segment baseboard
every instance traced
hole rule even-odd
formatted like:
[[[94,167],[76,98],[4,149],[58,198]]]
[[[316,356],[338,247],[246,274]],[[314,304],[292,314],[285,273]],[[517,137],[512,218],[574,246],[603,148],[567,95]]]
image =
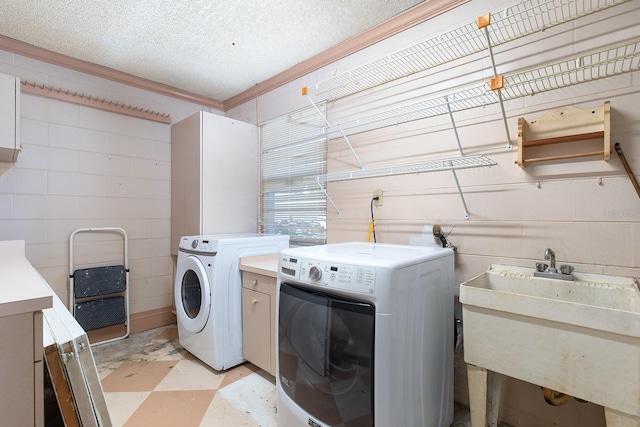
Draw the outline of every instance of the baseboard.
[[[137,333],[164,326],[176,323],[176,316],[172,306],[139,313],[131,314],[130,319],[130,334]],[[95,343],[115,338],[124,336],[126,332],[124,325],[116,325],[109,327],[88,331],[87,334],[91,343]]]
[[[158,309],[152,310],[140,313],[131,314],[130,319],[131,322],[130,333],[137,333],[163,326],[176,323],[176,314],[172,311],[174,307],[165,307]]]

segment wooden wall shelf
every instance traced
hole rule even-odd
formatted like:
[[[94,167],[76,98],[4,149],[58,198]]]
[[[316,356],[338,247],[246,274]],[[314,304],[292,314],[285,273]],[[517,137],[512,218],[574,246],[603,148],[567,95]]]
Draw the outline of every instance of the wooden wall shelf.
[[[523,117],[518,118],[518,158],[516,162],[522,169],[529,163],[556,160],[563,160],[591,156],[603,156],[604,161],[610,159],[610,102],[606,101],[601,107],[586,109],[570,106],[561,107],[551,110],[538,119],[528,120]],[[570,142],[592,140],[595,139],[603,139],[603,150],[591,151],[569,152],[565,154],[557,154],[549,156],[530,156],[527,149],[540,146]]]

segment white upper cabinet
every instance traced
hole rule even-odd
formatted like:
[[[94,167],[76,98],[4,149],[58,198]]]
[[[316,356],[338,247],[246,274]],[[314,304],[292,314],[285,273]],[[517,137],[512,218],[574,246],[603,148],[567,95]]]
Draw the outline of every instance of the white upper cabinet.
[[[0,74],[0,162],[15,162],[21,149],[20,144],[20,105],[19,101],[20,97],[20,80],[16,77],[3,74]]]

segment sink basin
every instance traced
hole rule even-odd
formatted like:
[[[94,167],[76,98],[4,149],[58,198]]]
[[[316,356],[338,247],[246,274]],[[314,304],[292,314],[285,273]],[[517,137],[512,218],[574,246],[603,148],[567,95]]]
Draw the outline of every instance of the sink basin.
[[[608,410],[629,418],[633,423],[640,422],[640,293],[637,280],[632,278],[581,273],[574,272],[574,282],[533,276],[535,269],[494,264],[486,272],[460,285],[460,299],[463,309],[463,319],[465,363],[545,387],[605,406]]]

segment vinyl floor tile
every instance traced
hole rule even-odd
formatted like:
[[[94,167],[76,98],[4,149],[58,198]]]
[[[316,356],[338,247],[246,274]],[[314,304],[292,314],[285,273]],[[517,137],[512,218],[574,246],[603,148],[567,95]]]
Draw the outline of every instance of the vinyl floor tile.
[[[122,426],[140,406],[149,395],[152,392],[112,392],[108,393],[105,393],[105,398],[109,412],[110,418],[113,426]]]
[[[171,370],[162,380],[154,390],[156,391],[179,390],[195,390],[218,389],[223,380],[226,376],[224,373],[210,369],[197,360],[189,359],[184,359],[177,362]]]
[[[101,381],[104,392],[122,392],[131,391],[136,392],[149,391],[153,391],[158,384],[164,379],[177,363],[176,361],[154,361],[150,362],[143,361],[139,362],[125,362],[107,376]]]
[[[225,398],[234,407],[248,415],[251,419],[257,421],[261,427],[277,427],[276,419],[273,415],[277,413],[276,392],[274,385],[257,374],[252,374],[232,383],[218,391],[219,395]]]
[[[243,411],[235,407],[219,393],[217,393],[210,405],[200,424],[200,427],[261,427],[257,422],[252,419]]]
[[[275,394],[275,378],[248,362],[223,372],[211,368],[185,350],[180,346],[176,327],[174,325],[133,335],[127,339],[92,347],[113,427],[159,426],[184,427],[264,427],[276,424],[276,406],[256,394],[263,394],[273,401]],[[219,391],[235,383],[233,394],[243,393],[254,402],[250,409],[245,402],[239,403],[237,398],[225,398]]]
[[[217,391],[218,390],[182,390],[180,391],[157,391],[150,393],[140,406],[124,424],[124,427],[152,426],[157,427],[199,427],[205,414],[211,403]]]
[[[259,370],[256,366],[249,363],[244,364],[236,367],[228,371],[225,375],[220,385],[220,389],[226,386]],[[275,385],[275,378],[274,383]]]

